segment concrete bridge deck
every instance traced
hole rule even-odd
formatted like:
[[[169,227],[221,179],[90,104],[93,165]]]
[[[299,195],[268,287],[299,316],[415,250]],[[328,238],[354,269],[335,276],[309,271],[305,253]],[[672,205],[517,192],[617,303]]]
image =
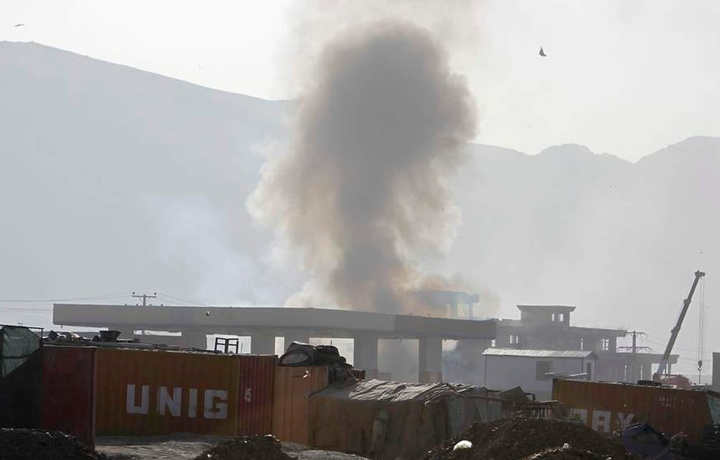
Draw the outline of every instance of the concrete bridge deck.
[[[106,305],[94,304],[54,304],[53,321],[56,325],[80,327],[107,328],[121,331],[124,337],[133,337],[133,330],[156,330],[181,333],[179,345],[205,349],[208,334],[225,334],[251,337],[251,352],[261,354],[274,352],[275,337],[285,337],[285,344],[294,341],[307,342],[310,337],[335,338],[352,338],[354,342],[356,367],[366,369],[368,376],[377,376],[378,362],[378,339],[419,339],[419,381],[439,381],[442,376],[442,340],[493,340],[496,335],[496,320],[467,320],[332,309],[273,307],[223,307]]]

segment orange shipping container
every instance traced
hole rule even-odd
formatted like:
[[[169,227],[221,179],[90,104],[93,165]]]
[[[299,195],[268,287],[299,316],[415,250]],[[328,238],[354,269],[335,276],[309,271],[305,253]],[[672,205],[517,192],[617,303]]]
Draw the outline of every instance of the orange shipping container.
[[[554,379],[553,384],[553,399],[560,401],[570,412],[570,416],[581,420],[598,432],[611,432],[630,424],[638,422],[647,422],[657,430],[670,435],[682,432],[698,441],[706,424],[713,423],[709,404],[711,395],[703,392],[660,387],[613,383],[605,383]]]
[[[242,393],[242,399],[239,405],[238,426],[238,435],[271,434],[272,430],[274,399],[274,384],[277,361],[276,355],[266,356],[260,356],[240,355],[239,360],[239,380]]]
[[[276,356],[222,355],[203,353],[123,349],[99,349],[97,353],[97,395],[96,430],[98,435],[153,435],[179,432],[224,435],[264,434],[270,432],[272,421],[272,394],[268,389],[273,388]]]
[[[273,419],[273,434],[282,441],[298,443],[308,445],[310,440],[309,429],[309,395],[327,387],[329,383],[329,369],[325,367],[278,367],[276,372],[275,385],[275,403]]]

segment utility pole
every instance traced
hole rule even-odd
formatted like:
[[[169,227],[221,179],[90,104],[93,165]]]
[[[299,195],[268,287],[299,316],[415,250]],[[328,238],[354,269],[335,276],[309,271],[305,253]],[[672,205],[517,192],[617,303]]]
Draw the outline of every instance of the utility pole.
[[[649,347],[643,346],[637,346],[637,337],[645,334],[644,332],[638,331],[632,330],[634,331],[627,331],[626,335],[627,334],[632,335],[632,346],[630,347],[624,346],[616,348],[621,349],[627,349],[631,351],[635,355],[639,351],[645,351],[649,350]]]
[[[638,336],[646,335],[645,333],[640,331],[633,330],[626,333],[632,336],[632,347],[617,347],[620,349],[629,349],[632,354],[632,363],[631,367],[632,371],[629,376],[631,381],[635,381],[638,380],[639,371],[638,373],[637,353],[640,351],[648,351],[650,347],[640,346],[637,345],[637,340]]]
[[[632,380],[634,384],[638,379],[636,377],[638,373],[637,357],[637,336],[644,333],[634,330],[628,333],[632,334],[632,355],[633,353],[632,362]]]
[[[132,292],[132,297],[135,298],[142,298],[142,304],[143,306],[147,306],[147,300],[148,298],[152,299],[157,297],[157,293],[155,292],[151,295],[142,294],[142,295]]]
[[[636,354],[638,349],[637,344],[637,336],[640,335],[644,335],[644,332],[637,331],[633,330],[634,331],[627,331],[629,332],[627,333],[632,335],[632,354]]]

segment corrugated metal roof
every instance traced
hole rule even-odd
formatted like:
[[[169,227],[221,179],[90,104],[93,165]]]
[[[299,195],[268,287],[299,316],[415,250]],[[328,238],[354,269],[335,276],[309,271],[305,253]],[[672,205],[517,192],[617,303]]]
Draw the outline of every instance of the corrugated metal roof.
[[[534,350],[518,349],[496,348],[488,348],[481,354],[488,356],[503,356],[526,357],[557,358],[598,358],[592,351],[568,350]]]
[[[575,306],[565,305],[541,305],[537,304],[533,305],[526,305],[520,304],[516,307],[521,310],[529,310],[527,309],[535,310],[539,310],[549,312],[573,312],[576,308]]]

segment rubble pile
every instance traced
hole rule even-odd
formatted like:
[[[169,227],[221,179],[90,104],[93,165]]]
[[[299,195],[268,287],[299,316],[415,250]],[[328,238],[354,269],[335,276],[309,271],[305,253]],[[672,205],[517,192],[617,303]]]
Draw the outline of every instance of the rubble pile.
[[[599,458],[606,460],[628,460],[638,458],[626,452],[624,447],[616,442],[603,436],[582,424],[560,420],[512,418],[486,423],[475,423],[463,433],[445,441],[427,454],[424,460],[470,460],[567,459],[593,460]],[[472,448],[453,451],[454,446],[463,439],[472,442]]]
[[[705,426],[703,434],[701,444],[704,448],[715,450],[720,452],[720,424],[712,424]]]
[[[199,455],[195,460],[293,460],[281,450],[281,444],[275,437],[268,435],[264,436],[257,435],[238,438],[236,438],[225,441]]]
[[[4,460],[105,460],[106,456],[95,452],[73,437],[57,431],[47,431],[24,429],[11,429],[1,428],[0,433],[0,457]]]

